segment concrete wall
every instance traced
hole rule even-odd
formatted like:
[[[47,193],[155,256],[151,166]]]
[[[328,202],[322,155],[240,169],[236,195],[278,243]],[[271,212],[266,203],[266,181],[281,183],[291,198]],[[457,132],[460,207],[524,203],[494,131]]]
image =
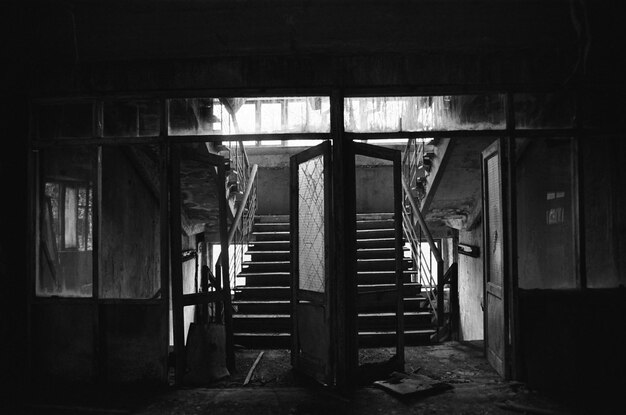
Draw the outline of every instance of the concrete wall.
[[[289,214],[289,157],[306,149],[308,147],[289,147],[267,148],[260,147],[246,149],[250,162],[259,165],[257,190],[258,204],[257,214]],[[391,165],[383,161],[362,157],[356,159],[357,167],[355,176],[356,184],[357,213],[393,212],[393,171]],[[397,146],[398,150],[403,147]]]
[[[479,221],[473,229],[459,231],[459,243],[475,246],[479,247],[480,256],[476,258],[460,254],[458,256],[459,284],[459,327],[460,331],[459,336],[461,340],[482,340],[484,337],[484,325],[482,305],[483,301],[484,278],[483,271],[483,254],[482,250],[483,240],[482,221]]]

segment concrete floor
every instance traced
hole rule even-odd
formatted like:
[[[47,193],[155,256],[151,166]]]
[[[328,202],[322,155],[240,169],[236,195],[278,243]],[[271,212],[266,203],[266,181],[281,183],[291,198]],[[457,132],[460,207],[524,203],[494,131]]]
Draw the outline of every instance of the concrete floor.
[[[132,400],[98,399],[73,405],[25,405],[22,414],[77,414],[81,413],[161,415],[170,414],[201,415],[242,414],[325,414],[509,414],[520,413],[524,407],[527,413],[562,414],[595,413],[625,413],[621,412],[589,412],[529,390],[521,383],[504,381],[494,372],[483,357],[482,349],[474,345],[448,342],[442,344],[407,348],[405,372],[421,374],[454,387],[435,395],[417,398],[399,398],[373,386],[362,387],[349,396],[341,396],[326,388],[306,382],[292,373],[288,350],[265,350],[248,385],[243,384],[250,367],[259,354],[259,350],[238,350],[237,355],[237,372],[225,379],[200,388],[171,388]],[[369,349],[362,352],[369,360],[387,359],[393,352],[389,349]],[[510,405],[518,405],[515,412]],[[508,403],[509,409],[503,408]]]

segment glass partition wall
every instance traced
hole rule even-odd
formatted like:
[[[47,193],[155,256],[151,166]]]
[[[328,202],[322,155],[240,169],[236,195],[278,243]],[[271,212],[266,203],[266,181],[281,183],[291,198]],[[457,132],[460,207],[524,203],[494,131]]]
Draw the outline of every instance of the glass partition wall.
[[[558,228],[563,238],[577,237],[576,160],[572,149],[575,149],[578,132],[574,127],[575,104],[571,93],[483,93],[421,96],[346,96],[332,101],[326,93],[317,96],[213,97],[190,93],[190,96],[78,99],[39,99],[32,102],[31,155],[33,169],[31,182],[34,190],[31,195],[33,261],[31,305],[39,306],[61,300],[92,305],[90,320],[94,326],[107,322],[101,306],[107,304],[151,304],[166,321],[170,306],[169,280],[169,205],[171,148],[176,143],[195,143],[208,152],[232,159],[232,146],[240,142],[248,146],[313,145],[323,140],[365,141],[397,148],[407,146],[407,139],[428,140],[441,138],[461,139],[467,136],[493,137],[510,141],[511,154],[526,158],[511,171],[513,178],[517,169],[530,169],[532,162],[541,164],[541,152],[533,147],[545,146],[564,155],[558,173],[573,175],[541,191],[546,207],[542,212],[543,226]],[[518,228],[524,228],[524,215],[532,215],[525,209],[522,195],[533,190],[522,170],[518,171],[517,190],[513,180],[509,196],[517,191]],[[559,287],[581,287],[575,268]],[[95,362],[93,374],[107,373],[106,363]],[[528,262],[524,262],[524,269],[520,268],[520,285],[526,284]],[[568,255],[580,245],[574,241],[559,254]],[[517,242],[520,253],[532,243],[522,238]],[[576,137],[565,142],[552,139],[557,137]],[[331,124],[331,119],[343,120],[343,125]],[[106,332],[95,327],[90,333]],[[554,172],[544,172],[557,180]],[[166,355],[167,347],[159,349]]]

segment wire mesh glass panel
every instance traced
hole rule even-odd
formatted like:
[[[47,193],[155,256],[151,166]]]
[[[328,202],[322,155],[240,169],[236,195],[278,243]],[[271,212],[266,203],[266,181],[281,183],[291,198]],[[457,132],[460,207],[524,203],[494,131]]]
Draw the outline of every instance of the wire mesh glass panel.
[[[320,155],[299,165],[298,172],[299,197],[298,226],[299,248],[299,289],[320,292],[325,292],[325,248],[324,215],[324,157]]]
[[[490,251],[491,259],[489,262],[489,281],[501,286],[503,282],[502,267],[502,225],[500,187],[499,155],[495,155],[487,160],[488,187],[487,191],[488,205],[488,227],[489,231],[487,244]]]

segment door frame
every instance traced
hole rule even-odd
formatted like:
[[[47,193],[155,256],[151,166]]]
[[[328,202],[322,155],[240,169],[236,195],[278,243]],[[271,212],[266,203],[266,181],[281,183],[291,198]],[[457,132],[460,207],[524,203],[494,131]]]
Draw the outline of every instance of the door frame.
[[[290,219],[292,259],[291,264],[291,363],[295,370],[312,377],[324,384],[334,386],[337,378],[335,347],[339,342],[336,327],[335,301],[338,275],[335,271],[333,259],[334,246],[333,217],[333,166],[331,154],[332,149],[330,141],[325,141],[320,144],[290,157]],[[324,253],[325,262],[324,277],[324,292],[320,293],[306,290],[299,290],[299,225],[298,219],[299,207],[299,165],[317,156],[322,156],[324,164]],[[300,299],[312,305],[319,306],[324,309],[324,322],[327,329],[328,341],[327,360],[316,367],[314,362],[305,359],[300,356],[300,339],[298,327],[299,305]]]

